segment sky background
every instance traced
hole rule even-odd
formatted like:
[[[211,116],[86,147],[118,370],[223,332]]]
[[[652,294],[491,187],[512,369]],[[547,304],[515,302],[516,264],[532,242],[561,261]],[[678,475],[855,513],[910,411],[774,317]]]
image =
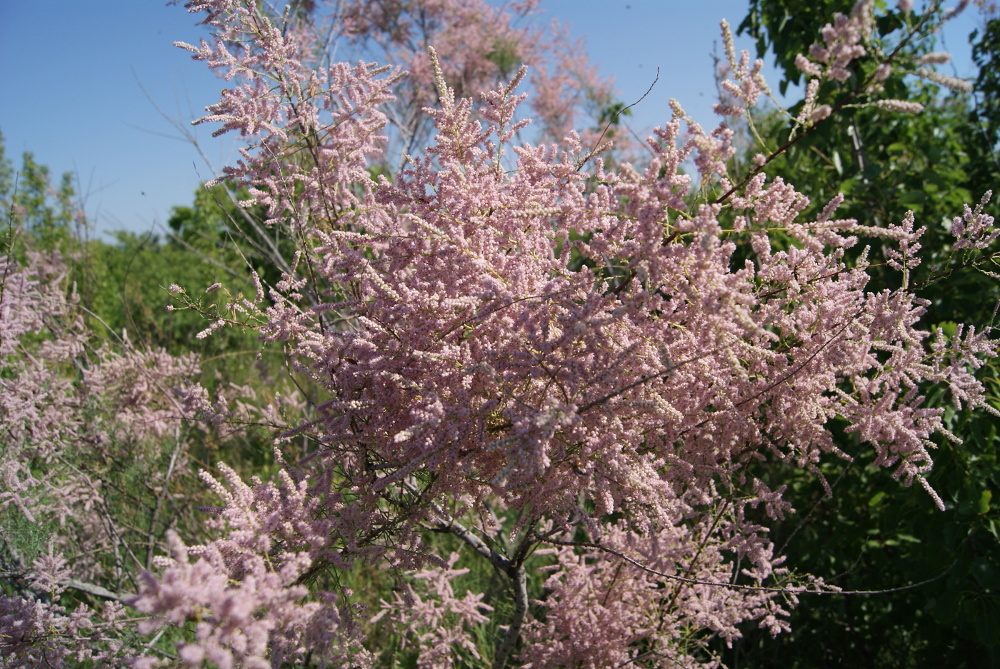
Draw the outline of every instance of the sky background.
[[[171,43],[178,40],[193,43],[206,34],[197,17],[178,5],[166,6],[162,0],[0,0],[0,125],[9,158],[18,169],[23,151],[33,152],[36,161],[51,168],[54,176],[73,171],[87,216],[98,232],[125,229],[135,232],[163,232],[172,206],[189,204],[198,185],[213,176],[235,156],[235,138],[212,139],[210,126],[190,127],[206,105],[216,102],[225,82]],[[614,75],[618,97],[627,104],[639,99],[652,83],[659,66],[659,80],[651,93],[634,109],[630,124],[641,133],[669,119],[668,99],[677,98],[694,119],[707,126],[716,124],[711,109],[715,87],[711,54],[719,40],[719,20],[725,16],[735,28],[746,14],[748,0],[542,0],[543,22],[555,18],[569,25],[571,37],[585,37],[589,56],[604,75]],[[944,32],[945,44],[957,57],[949,75],[970,76],[974,73],[965,39],[978,21],[976,12],[968,11]],[[177,129],[178,124],[198,139],[204,155]],[[737,48],[753,49],[750,40],[737,39]],[[767,77],[776,88],[777,76]]]

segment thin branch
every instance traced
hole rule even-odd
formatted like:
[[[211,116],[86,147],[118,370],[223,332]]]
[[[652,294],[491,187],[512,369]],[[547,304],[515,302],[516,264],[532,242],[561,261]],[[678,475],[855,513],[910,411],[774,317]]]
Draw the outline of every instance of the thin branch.
[[[579,169],[591,159],[601,147],[603,139],[610,128],[622,114],[641,103],[651,92],[657,83],[659,78],[660,69],[657,67],[655,78],[645,93],[636,101],[622,108],[615,113],[605,126],[600,136],[591,150],[586,156],[577,163],[576,167]]]
[[[653,373],[641,377],[633,383],[629,384],[588,403],[582,407],[578,409],[577,413],[581,415],[589,410],[606,402],[624,393],[633,388],[643,384],[655,378],[661,378],[670,374],[680,367],[699,360],[714,354],[720,350],[720,346],[714,349],[696,356],[666,367]]]
[[[113,592],[101,586],[88,583],[72,579],[60,583],[68,588],[89,594],[102,599],[117,601],[125,604],[136,596],[133,594],[122,594]]]
[[[509,575],[514,585],[515,607],[514,617],[509,626],[502,642],[497,649],[492,668],[497,669],[502,669],[507,665],[507,661],[519,638],[528,609],[528,600],[525,569],[523,564],[519,564]]]
[[[4,267],[3,275],[0,279],[0,304],[3,304],[5,290],[7,279],[13,267],[13,250],[16,233],[19,229],[14,227],[16,198],[18,187],[20,172],[16,172],[8,217],[7,248],[5,251],[7,258]]]
[[[437,531],[446,532],[454,535],[469,545],[479,554],[488,560],[497,570],[507,573],[511,566],[511,561],[490,547],[467,528],[453,520],[446,520],[442,518],[437,518],[432,521],[436,527]]]
[[[180,437],[180,426],[176,426],[174,435],[175,445],[171,455],[167,471],[164,477],[160,492],[157,496],[150,518],[147,536],[146,559],[145,569],[151,570],[156,541],[156,525],[165,498],[168,493],[169,485],[181,450],[184,444]]]
[[[706,581],[665,573],[647,566],[616,550],[597,543],[564,541],[550,538],[541,538],[541,541],[559,546],[593,548],[617,557],[641,570],[659,577],[685,584],[724,588],[734,590],[801,595],[806,594],[829,595],[867,595],[890,594],[915,589],[936,581],[944,577],[953,567],[954,563],[936,576],[919,582],[893,588],[876,590],[825,590],[814,584],[812,590],[807,587],[789,588],[745,585],[726,582]]]

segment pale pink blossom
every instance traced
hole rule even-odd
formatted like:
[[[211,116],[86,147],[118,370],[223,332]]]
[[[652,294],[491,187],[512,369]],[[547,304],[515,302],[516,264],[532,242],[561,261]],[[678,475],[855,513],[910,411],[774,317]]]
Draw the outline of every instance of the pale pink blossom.
[[[1000,235],[1000,230],[993,227],[994,217],[984,214],[983,210],[992,197],[992,191],[987,191],[975,209],[970,209],[966,204],[963,216],[954,218],[949,231],[957,238],[954,249],[973,249],[978,250],[986,248]]]
[[[876,101],[875,105],[880,108],[888,111],[904,113],[911,113],[916,114],[922,112],[924,108],[922,104],[908,101],[893,99],[884,99]]]

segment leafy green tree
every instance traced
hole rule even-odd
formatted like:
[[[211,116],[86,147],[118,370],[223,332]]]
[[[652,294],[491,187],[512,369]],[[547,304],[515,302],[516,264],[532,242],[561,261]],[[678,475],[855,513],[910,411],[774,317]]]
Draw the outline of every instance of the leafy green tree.
[[[921,489],[899,490],[897,482],[870,467],[832,462],[823,469],[835,492],[831,499],[813,478],[804,474],[790,483],[800,507],[773,535],[793,563],[812,573],[829,575],[834,583],[848,590],[901,590],[865,596],[822,597],[792,612],[792,633],[775,640],[752,630],[727,653],[731,667],[881,666],[886,667],[1000,667],[1000,514],[992,498],[1000,486],[996,417],[985,414],[960,418],[951,407],[946,415],[949,429],[963,438],[962,444],[940,439],[929,481],[946,502],[947,510],[938,513]],[[917,76],[922,61],[933,60],[934,40],[921,27],[927,15],[890,12],[876,20],[883,60],[893,53],[892,70],[882,82],[884,96],[922,104],[924,112],[903,117],[864,104],[863,88],[874,80],[878,63],[858,61],[845,82],[825,81],[819,97],[841,103],[837,123],[820,123],[798,138],[770,165],[778,175],[797,173],[800,187],[810,198],[813,215],[839,192],[848,196],[837,215],[856,218],[861,224],[881,227],[901,221],[909,209],[927,232],[923,237],[924,261],[909,278],[931,301],[926,319],[951,333],[957,321],[990,324],[1000,293],[996,279],[986,271],[993,259],[951,248],[948,233],[952,218],[1000,181],[995,153],[996,133],[998,91],[995,62],[1000,34],[994,19],[979,35],[973,49],[981,69],[975,99],[965,92],[945,90],[938,82]],[[810,40],[836,11],[849,13],[852,3],[835,0],[804,4],[787,0],[753,0],[741,30],[756,38],[760,57],[770,52],[784,75],[781,90],[803,79],[795,55],[809,52]],[[759,134],[772,150],[788,142],[790,124],[778,113],[754,120]],[[845,434],[840,445],[859,462],[869,461],[865,448]],[[898,272],[874,272],[874,286],[898,287]],[[1000,397],[999,366],[993,361],[987,375],[993,398]],[[954,267],[977,263],[982,272],[953,272]],[[883,249],[875,248],[869,257],[882,262]],[[944,406],[940,394],[929,397],[934,406]],[[792,118],[801,113],[803,102],[789,110]]]
[[[201,258],[207,263],[221,269],[230,277],[248,279],[252,270],[258,273],[265,285],[272,286],[281,280],[282,273],[290,270],[289,261],[293,258],[297,245],[296,240],[278,226],[265,226],[263,208],[257,205],[246,207],[238,203],[250,198],[245,189],[234,190],[224,183],[207,188],[198,188],[191,206],[175,206],[167,224],[172,231],[167,244]]]
[[[986,21],[983,27],[971,34],[973,58],[979,69],[974,95],[976,104],[969,113],[969,151],[971,159],[970,176],[979,189],[997,189],[997,176],[1000,172],[1000,91],[1000,18],[993,17]]]
[[[33,248],[41,250],[64,249],[75,232],[85,224],[83,214],[74,204],[75,192],[72,183],[72,174],[66,173],[62,175],[58,186],[53,184],[49,168],[36,162],[33,154],[27,151],[23,154],[21,167],[16,171],[7,155],[2,133],[0,133],[0,201],[4,214],[18,221],[20,232],[29,237]],[[23,254],[23,244],[17,244],[13,234],[13,228],[8,226],[6,244],[12,251]]]

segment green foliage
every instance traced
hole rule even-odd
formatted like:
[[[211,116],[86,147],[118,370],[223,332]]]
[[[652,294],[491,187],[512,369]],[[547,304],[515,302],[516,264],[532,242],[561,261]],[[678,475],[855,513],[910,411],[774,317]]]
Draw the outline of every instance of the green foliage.
[[[297,248],[297,241],[290,237],[283,226],[268,226],[265,222],[265,209],[259,205],[245,206],[240,203],[250,197],[246,190],[233,191],[225,183],[208,188],[199,188],[192,205],[175,207],[168,223],[173,232],[168,244],[225,270],[231,277],[247,279],[251,269],[258,273],[265,285],[272,286],[280,280]]]
[[[975,107],[970,111],[968,132],[970,140],[969,151],[972,158],[971,178],[979,190],[992,189],[997,190],[999,186],[997,176],[1000,172],[1000,18],[993,18],[985,23],[982,31],[974,31],[970,37],[973,43],[973,58],[980,71],[975,86]]]
[[[116,236],[117,244],[92,243],[87,246],[87,254],[79,260],[80,271],[87,273],[85,304],[112,334],[127,331],[132,339],[147,346],[167,348],[172,354],[194,350],[207,357],[237,350],[255,350],[259,347],[252,332],[225,331],[203,342],[195,336],[207,326],[206,317],[193,311],[181,310],[168,311],[166,306],[174,304],[166,287],[175,283],[199,292],[215,282],[222,281],[236,291],[254,291],[249,276],[235,274],[223,265],[176,244],[162,243],[154,236],[120,232]]]
[[[0,527],[2,531],[0,535],[0,556],[16,555],[28,564],[44,554],[49,543],[51,537],[58,529],[58,523],[54,521],[46,522],[30,521],[21,511],[12,505],[7,505],[0,513]]]
[[[3,248],[12,250],[16,257],[23,257],[24,244],[29,243],[35,250],[64,250],[76,232],[76,228],[84,225],[82,214],[74,204],[75,191],[72,185],[72,174],[63,173],[58,186],[53,186],[49,168],[36,162],[32,153],[28,152],[23,153],[21,169],[15,171],[6,153],[2,133],[0,133],[0,203],[5,217],[17,218],[19,231],[26,239],[18,240],[12,227],[5,231]]]
[[[0,202],[11,221],[4,233],[2,250],[23,261],[26,250],[57,250],[69,266],[68,286],[75,286],[81,313],[96,342],[104,341],[116,346],[125,338],[140,349],[163,349],[174,355],[194,352],[202,359],[203,385],[211,392],[223,389],[232,394],[255,392],[265,404],[289,379],[279,348],[265,346],[251,328],[223,328],[200,340],[198,336],[220,312],[222,300],[256,293],[251,269],[258,271],[266,287],[280,280],[281,272],[272,256],[292,257],[295,247],[293,240],[267,233],[259,207],[245,209],[235,203],[247,193],[231,194],[224,186],[197,190],[190,206],[176,206],[168,222],[173,233],[167,239],[121,231],[114,235],[114,243],[83,237],[87,225],[75,203],[71,174],[62,175],[59,188],[52,187],[50,170],[25,153],[22,167],[17,172],[7,158],[0,134]],[[274,430],[262,425],[247,425],[241,438],[223,440],[205,429],[194,454],[206,469],[221,458],[220,448],[227,449],[225,459],[235,466],[244,463],[260,467],[270,462]],[[197,296],[201,311],[183,308],[166,288],[175,283]],[[123,477],[129,469],[121,463],[107,472]],[[219,282],[222,288],[211,295],[204,294],[205,288]],[[122,490],[128,489],[127,481],[120,481]],[[200,491],[201,483],[191,484]]]
[[[929,480],[949,507],[938,512],[920,487],[903,488],[884,470],[836,462],[825,463],[822,470],[835,489],[831,499],[812,475],[800,471],[791,478],[792,498],[799,499],[798,512],[775,530],[773,540],[785,550],[796,569],[827,576],[829,582],[848,591],[902,590],[857,595],[810,597],[791,613],[792,633],[775,639],[757,629],[750,631],[726,656],[729,667],[806,667],[849,666],[909,667],[990,667],[1000,660],[999,636],[995,627],[1000,617],[996,565],[1000,563],[1000,545],[996,537],[997,517],[990,499],[1000,480],[996,459],[996,426],[971,417],[956,425],[954,410],[949,413],[949,428],[968,437],[961,446],[945,441],[934,454],[936,463]],[[872,460],[863,446],[845,437],[840,445],[859,462]],[[771,471],[766,479],[789,481],[788,472]]]
[[[508,40],[497,38],[494,42],[491,49],[486,55],[486,59],[491,62],[496,66],[501,78],[506,79],[516,72],[521,63],[521,58],[518,53],[518,43],[514,40]]]
[[[981,97],[973,114],[984,123],[985,138],[992,139],[991,149],[995,148],[1000,132],[1000,69],[1000,18],[993,18],[986,22],[981,32],[977,30],[970,36],[973,42],[972,55],[979,70],[976,87]]]
[[[778,90],[784,95],[790,85],[797,85],[803,82],[804,75],[795,65],[796,55],[808,53],[810,45],[819,40],[820,29],[831,21],[835,12],[849,14],[855,2],[851,0],[826,0],[808,3],[790,3],[783,0],[750,0],[748,13],[737,30],[754,38],[758,55],[769,54],[773,56],[775,64],[783,74]],[[887,35],[906,26],[899,14],[891,13],[877,17],[876,27],[879,33]],[[877,8],[884,10],[887,3],[883,0],[875,2]]]
[[[964,439],[961,445],[942,439],[934,453],[935,467],[928,479],[948,508],[940,513],[921,488],[903,488],[884,471],[830,460],[821,467],[835,491],[828,499],[820,483],[805,472],[771,471],[760,474],[765,480],[789,482],[798,512],[774,530],[773,537],[797,569],[823,576],[845,590],[889,590],[923,584],[883,594],[810,597],[791,613],[792,632],[775,640],[759,630],[747,630],[746,638],[722,653],[729,667],[879,666],[884,667],[1000,667],[1000,513],[993,497],[1000,488],[996,417],[986,414],[960,416],[941,392],[929,396],[931,406],[946,407],[947,428]],[[978,254],[953,252],[948,227],[966,203],[975,204],[986,189],[997,189],[1000,173],[995,156],[999,85],[994,65],[1000,45],[997,20],[989,22],[973,48],[981,70],[975,98],[946,92],[895,67],[878,96],[920,102],[926,108],[923,114],[901,115],[862,105],[846,106],[797,141],[770,165],[776,175],[796,175],[795,183],[812,201],[806,217],[813,216],[839,192],[847,198],[835,215],[877,228],[900,222],[908,209],[928,231],[921,240],[923,261],[910,278],[931,301],[925,320],[952,335],[955,321],[990,325],[1000,292],[996,278],[982,272],[952,270],[972,262]],[[805,52],[836,10],[847,14],[854,3],[829,0],[805,5],[787,0],[754,0],[740,29],[756,38],[760,56],[770,49],[787,78],[780,90],[801,80],[793,58]],[[771,150],[786,143],[789,129],[784,116],[772,112],[753,120]],[[844,85],[826,84],[819,94],[823,101],[844,101],[877,65],[862,61]],[[870,291],[899,286],[900,274],[883,265],[874,275]],[[871,461],[865,445],[845,434],[838,445],[860,462]],[[1000,366],[993,360],[984,371],[993,398],[1000,398]],[[881,18],[877,29],[884,35],[904,27],[900,13]],[[903,58],[933,50],[931,39],[919,39],[900,52]],[[883,263],[883,249],[877,245],[869,256],[874,263]]]

